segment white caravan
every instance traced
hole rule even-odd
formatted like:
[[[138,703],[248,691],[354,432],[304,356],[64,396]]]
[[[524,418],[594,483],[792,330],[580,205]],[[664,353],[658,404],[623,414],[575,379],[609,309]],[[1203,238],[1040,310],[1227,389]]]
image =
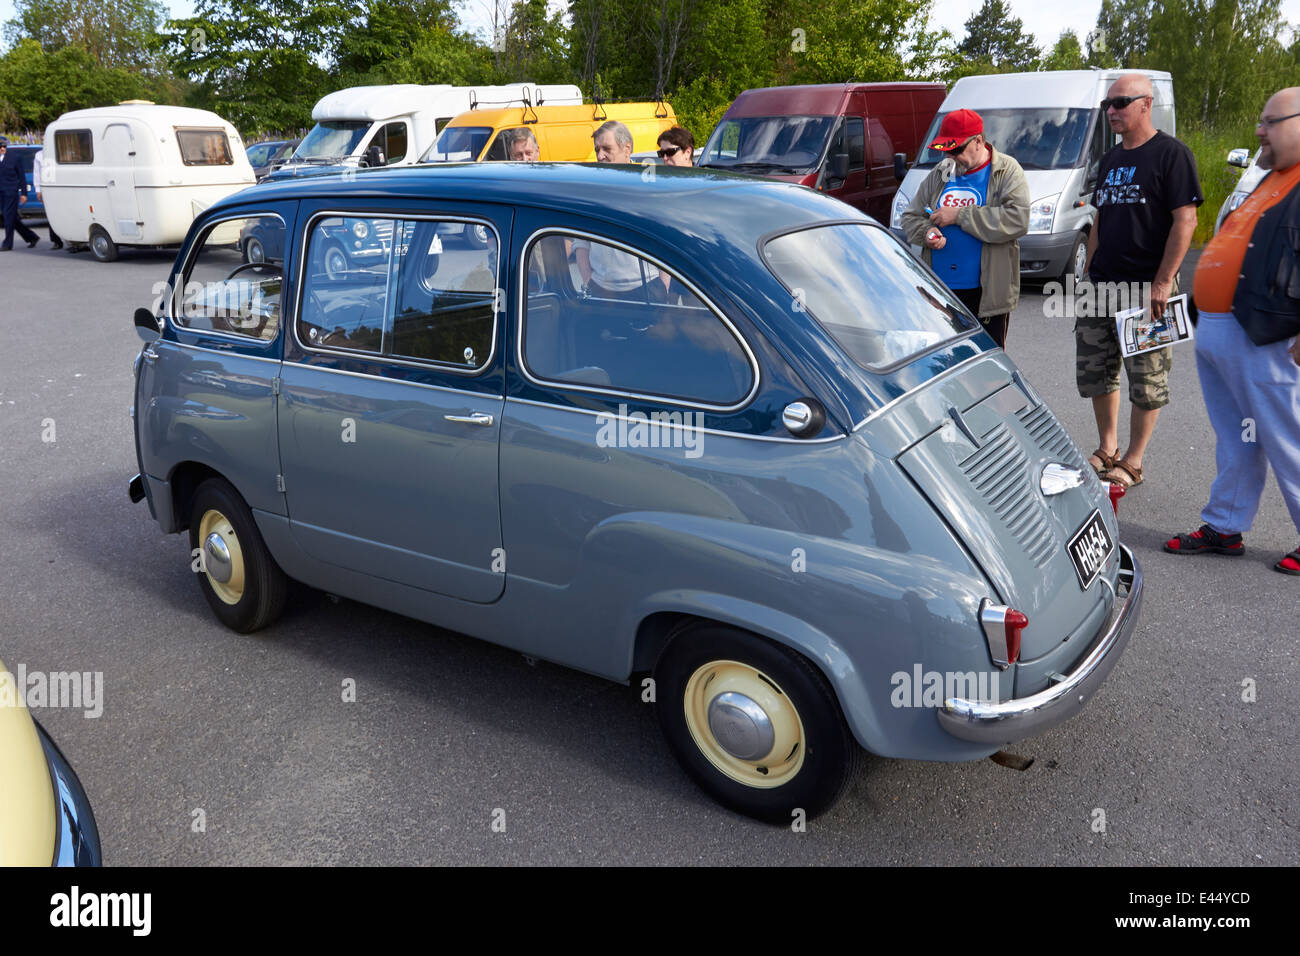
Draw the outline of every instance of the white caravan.
[[[316,123],[292,156],[271,178],[277,179],[313,173],[312,166],[394,166],[415,164],[435,141],[443,126],[456,116],[471,109],[526,105],[581,105],[583,97],[578,86],[521,83],[502,86],[475,87],[427,86],[409,84],[355,87],[332,92],[318,101],[311,114]]]
[[[96,259],[109,262],[117,258],[119,246],[152,246],[180,244],[195,216],[217,200],[254,184],[255,178],[238,132],[217,114],[204,110],[129,101],[120,105],[66,112],[45,129],[42,191],[46,216],[53,230],[68,243],[88,244]]]
[[[1024,278],[1053,279],[1069,274],[1082,282],[1087,239],[1097,211],[1091,203],[1101,155],[1117,142],[1099,106],[1113,81],[1125,73],[1140,72],[1150,77],[1153,88],[1152,118],[1156,129],[1176,135],[1173,87],[1169,72],[1142,70],[1078,70],[974,76],[958,79],[942,104],[922,142],[933,142],[944,117],[956,109],[968,108],[980,113],[989,143],[1016,159],[1024,169],[1031,199],[1029,234],[1019,239],[1021,274]],[[900,218],[928,172],[942,159],[942,153],[926,148],[921,151],[894,198],[890,225],[901,237]]]

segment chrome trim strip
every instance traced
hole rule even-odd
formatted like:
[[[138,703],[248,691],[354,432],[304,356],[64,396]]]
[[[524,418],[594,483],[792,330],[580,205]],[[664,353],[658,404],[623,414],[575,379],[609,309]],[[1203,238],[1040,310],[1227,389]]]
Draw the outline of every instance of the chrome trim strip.
[[[497,267],[494,275],[493,298],[501,287],[502,241],[495,224],[489,219],[479,219],[467,216],[408,213],[391,210],[354,209],[350,210],[321,210],[311,216],[304,225],[299,246],[298,281],[296,285],[296,301],[291,324],[294,341],[306,352],[343,357],[359,357],[424,369],[442,371],[469,377],[480,377],[490,368],[497,351],[497,338],[500,325],[501,310],[494,309],[490,352],[479,367],[470,369],[449,364],[411,358],[401,358],[381,353],[314,346],[303,343],[298,333],[308,251],[307,244],[310,230],[318,220],[331,217],[352,218],[390,218],[393,222],[420,221],[472,223],[485,225],[492,231],[497,247]],[[384,329],[381,335],[381,349],[387,346],[389,320],[392,316],[385,315]],[[392,249],[396,250],[396,243],[392,242]]]
[[[264,356],[250,355],[229,350],[207,348],[199,345],[170,340],[159,340],[165,345],[185,349],[204,352],[212,354],[280,365],[282,361],[279,357],[273,358]],[[249,341],[244,338],[244,342]]]
[[[988,352],[982,352],[969,357],[922,383],[893,399],[870,414],[860,422],[853,426],[851,431],[855,433],[877,417],[883,414],[895,405],[906,399],[919,389],[941,380],[960,369],[966,364],[975,360],[988,358],[994,353]]]
[[[755,354],[744,336],[719,308],[694,285],[648,253],[613,239],[576,229],[547,226],[534,231],[522,244],[519,265],[519,300],[517,306],[518,319],[515,340],[516,364],[525,378],[539,387],[617,396],[655,403],[672,405],[725,413],[740,410],[750,403],[761,387],[761,370]],[[718,318],[737,340],[749,361],[753,382],[750,391],[738,402],[726,405],[693,402],[678,398],[555,381],[536,377],[527,366],[523,352],[527,295],[527,257],[537,239],[548,234],[584,238],[623,250],[649,262],[680,281]]]
[[[824,444],[845,440],[848,436],[841,434],[824,438],[810,439],[745,434],[718,429],[680,425],[668,422],[660,422],[660,426],[678,428],[691,427],[694,431],[724,437],[801,445]],[[506,397],[507,403],[514,403],[566,412],[572,412],[597,417],[606,416],[613,420],[633,421],[630,417],[607,411],[599,411],[514,397]]]
[[[954,698],[947,699],[937,715],[940,724],[946,732],[960,739],[994,746],[1009,743],[1035,735],[1074,717],[1104,681],[1122,654],[1136,626],[1142,603],[1144,586],[1142,569],[1129,548],[1120,543],[1120,577],[1131,575],[1131,585],[1117,614],[1112,607],[1113,620],[1071,674],[1063,681],[1026,697],[999,702],[985,702]]]
[[[448,386],[377,375],[370,373],[307,364],[295,361],[285,361],[282,366],[338,375],[354,376],[382,382],[429,389],[473,397],[485,401],[500,402],[504,396],[497,391],[476,391]],[[435,370],[427,366],[420,366],[424,371]]]

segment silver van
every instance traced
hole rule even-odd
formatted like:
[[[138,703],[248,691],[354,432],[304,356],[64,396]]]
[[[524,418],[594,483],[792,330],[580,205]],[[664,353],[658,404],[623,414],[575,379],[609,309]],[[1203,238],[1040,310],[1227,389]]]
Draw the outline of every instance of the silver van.
[[[1138,71],[1150,76],[1154,91],[1152,118],[1157,129],[1176,135],[1172,79],[1167,71],[1081,70],[974,76],[958,79],[935,117],[922,143],[932,143],[945,116],[956,109],[973,109],[983,118],[986,138],[995,148],[1015,158],[1024,169],[1031,197],[1029,233],[1019,240],[1022,277],[1047,280],[1072,275],[1082,282],[1088,235],[1097,212],[1091,201],[1102,155],[1117,142],[1099,107],[1111,84],[1122,75]],[[940,152],[924,148],[896,194],[891,211],[891,228],[902,238],[901,217],[930,169],[944,157]]]

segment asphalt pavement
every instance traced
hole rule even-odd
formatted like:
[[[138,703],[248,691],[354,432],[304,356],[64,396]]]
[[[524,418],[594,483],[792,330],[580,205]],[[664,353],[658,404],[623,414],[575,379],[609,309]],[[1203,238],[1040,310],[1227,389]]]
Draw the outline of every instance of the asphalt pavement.
[[[1243,558],[1174,557],[1160,550],[1170,533],[1195,529],[1214,471],[1214,438],[1202,403],[1191,344],[1175,347],[1171,405],[1163,411],[1145,463],[1146,481],[1120,502],[1120,527],[1148,575],[1144,621],[1106,685],[1075,721],[1011,748],[1034,762],[1022,772],[992,763],[940,764],[868,758],[838,807],[800,831],[760,824],[724,810],[695,788],[672,758],[640,689],[613,684],[362,605],[311,593],[299,595],[278,625],[251,637],[226,631],[211,614],[191,574],[187,538],[161,534],[144,504],[129,503],[126,482],[137,469],[130,417],[135,307],[150,304],[172,263],[172,252],[125,252],[116,264],[51,249],[43,238],[40,249],[0,253],[0,657],[11,670],[103,673],[102,715],[65,707],[32,708],[75,766],[94,806],[107,864],[1051,864],[1300,864],[1300,658],[1300,582],[1269,567],[1298,541],[1272,477]],[[1045,317],[1040,290],[1029,288],[1011,322],[1008,351],[1086,453],[1097,445],[1090,405],[1074,393],[1072,321]]]

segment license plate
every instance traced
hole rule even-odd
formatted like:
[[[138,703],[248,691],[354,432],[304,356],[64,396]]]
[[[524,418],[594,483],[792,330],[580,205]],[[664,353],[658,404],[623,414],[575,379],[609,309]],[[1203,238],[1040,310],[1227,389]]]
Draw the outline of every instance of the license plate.
[[[1114,543],[1109,534],[1099,511],[1095,510],[1070,540],[1067,546],[1081,588],[1086,591],[1100,572],[1110,554],[1114,549]]]

